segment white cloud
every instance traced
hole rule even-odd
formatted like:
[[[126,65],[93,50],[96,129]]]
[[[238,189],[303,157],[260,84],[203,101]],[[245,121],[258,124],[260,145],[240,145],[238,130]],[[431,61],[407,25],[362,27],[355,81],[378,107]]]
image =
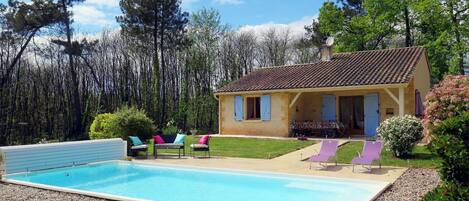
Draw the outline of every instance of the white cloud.
[[[189,7],[193,4],[199,2],[199,0],[183,0],[181,1],[181,5],[183,8],[187,8]]]
[[[113,22],[107,19],[105,13],[99,10],[92,6],[78,5],[73,7],[73,14],[74,12],[73,19],[78,23],[84,25],[94,25],[103,27],[112,24]]]
[[[223,5],[237,5],[242,4],[245,2],[241,0],[213,0],[217,3]]]
[[[100,6],[114,7],[118,7],[119,5],[119,0],[86,0],[84,3],[86,4]]]
[[[271,22],[263,24],[255,25],[245,25],[239,28],[238,32],[253,32],[258,36],[266,32],[271,29],[275,29],[281,31],[289,31],[292,37],[298,37],[303,36],[306,32],[307,31],[303,28],[307,25],[313,24],[312,23],[313,19],[317,19],[317,16],[306,16],[302,18],[302,19],[288,23],[284,24],[280,23],[275,23]]]

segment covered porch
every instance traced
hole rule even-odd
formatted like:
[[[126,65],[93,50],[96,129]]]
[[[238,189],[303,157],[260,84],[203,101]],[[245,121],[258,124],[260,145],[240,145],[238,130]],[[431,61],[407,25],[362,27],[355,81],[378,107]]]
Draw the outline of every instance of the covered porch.
[[[365,137],[374,137],[376,134],[376,129],[382,121],[390,117],[398,115],[411,114],[415,115],[415,105],[416,99],[414,87],[411,85],[381,85],[354,87],[321,88],[300,90],[290,93],[290,101],[288,106],[290,127],[291,136],[325,137],[340,138]]]

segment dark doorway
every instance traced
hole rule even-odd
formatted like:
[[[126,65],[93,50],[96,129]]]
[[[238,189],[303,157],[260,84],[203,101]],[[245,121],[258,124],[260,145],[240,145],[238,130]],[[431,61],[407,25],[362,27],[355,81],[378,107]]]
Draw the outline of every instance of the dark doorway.
[[[349,135],[364,135],[364,96],[343,96],[339,98],[339,116],[340,120],[344,125]]]

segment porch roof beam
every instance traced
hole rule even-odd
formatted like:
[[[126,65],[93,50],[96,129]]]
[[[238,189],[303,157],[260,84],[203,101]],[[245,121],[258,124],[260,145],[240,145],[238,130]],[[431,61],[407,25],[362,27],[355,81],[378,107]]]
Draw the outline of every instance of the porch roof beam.
[[[294,98],[291,102],[289,106],[289,108],[292,108],[295,104],[303,92],[298,92]]]
[[[384,88],[384,89],[393,100],[398,104],[400,103],[398,98],[387,88]]]

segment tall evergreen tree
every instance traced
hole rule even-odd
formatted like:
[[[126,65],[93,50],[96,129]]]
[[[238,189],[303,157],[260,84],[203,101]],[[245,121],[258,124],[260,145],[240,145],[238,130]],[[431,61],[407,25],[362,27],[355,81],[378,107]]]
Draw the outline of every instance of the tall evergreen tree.
[[[164,124],[166,120],[166,67],[165,55],[167,47],[179,46],[185,44],[185,27],[188,21],[188,13],[181,10],[179,0],[121,0],[120,4],[123,15],[118,17],[117,20],[120,24],[124,33],[137,39],[151,44],[150,46],[153,53],[153,66],[157,80],[156,83],[156,89],[159,95],[159,110],[160,115],[159,122],[160,126]]]
[[[9,96],[9,92],[13,76],[17,81],[23,77],[18,73],[22,68],[20,64],[23,56],[27,50],[28,46],[34,37],[39,34],[42,29],[50,27],[58,23],[64,17],[59,10],[59,6],[54,2],[50,0],[34,0],[28,3],[10,0],[7,5],[0,4],[0,21],[1,25],[0,32],[0,42],[1,48],[0,53],[1,57],[0,72],[0,146],[8,144],[8,138],[7,134],[12,127],[17,123],[18,119],[14,118],[16,111],[11,109],[14,103]],[[16,88],[15,93],[19,91]],[[17,69],[15,74],[15,69]]]
[[[59,4],[63,15],[64,16],[61,22],[62,27],[62,31],[66,37],[66,41],[59,41],[55,43],[64,46],[65,50],[63,51],[68,55],[68,59],[70,78],[70,85],[69,85],[72,89],[72,103],[73,111],[74,115],[72,120],[74,123],[69,134],[74,134],[66,138],[73,138],[79,135],[82,139],[81,135],[84,133],[84,128],[82,124],[83,120],[83,116],[82,105],[80,100],[80,96],[78,74],[78,70],[75,64],[74,57],[74,53],[73,49],[77,48],[78,42],[75,42],[75,48],[73,46],[73,30],[71,26],[72,22],[72,13],[69,9],[76,3],[82,2],[85,0],[59,0]]]
[[[25,40],[20,46],[20,49],[7,68],[5,74],[2,75],[0,82],[0,88],[9,80],[14,67],[19,61],[33,37],[36,36],[41,29],[47,27],[54,25],[60,22],[64,17],[60,11],[59,13],[59,6],[51,0],[34,0],[30,3],[21,2],[14,0],[8,0],[8,10],[5,5],[0,5],[2,8],[2,19],[3,25],[1,32],[2,36],[14,37]]]

